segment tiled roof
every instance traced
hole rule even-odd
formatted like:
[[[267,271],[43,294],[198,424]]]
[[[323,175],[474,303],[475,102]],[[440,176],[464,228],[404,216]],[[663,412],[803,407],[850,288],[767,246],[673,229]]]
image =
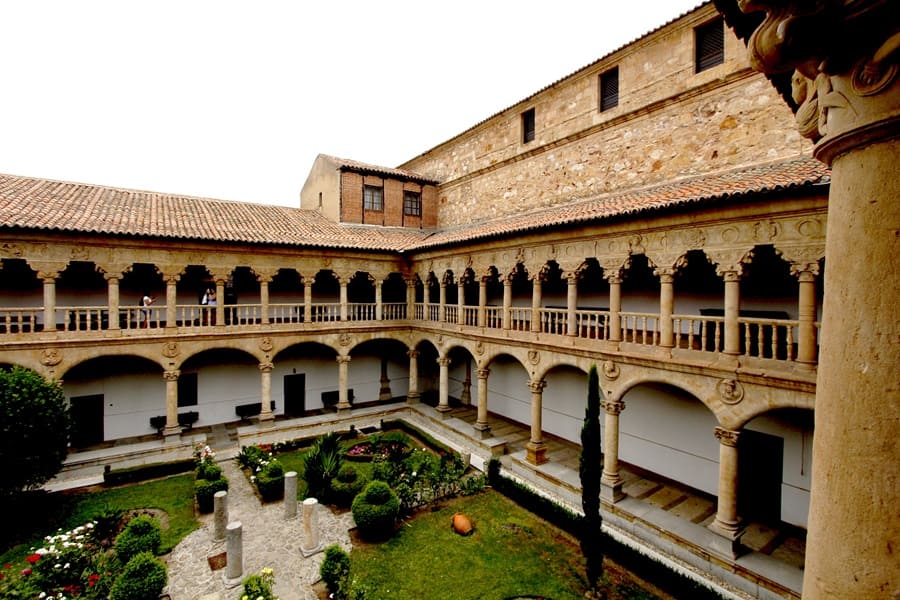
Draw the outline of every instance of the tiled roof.
[[[823,163],[811,158],[799,158],[787,161],[754,166],[747,168],[688,178],[662,185],[616,191],[551,207],[439,231],[413,247],[419,250],[495,237],[500,237],[559,226],[595,222],[626,216],[635,217],[640,214],[668,208],[735,199],[750,195],[820,184],[830,183],[830,171]]]
[[[314,210],[192,197],[0,174],[0,230],[20,229],[238,243],[405,252],[436,248],[567,225],[591,223],[672,208],[742,199],[749,195],[829,183],[830,177],[827,167],[810,157],[683,179],[662,185],[612,192],[551,207],[434,232],[408,228],[333,223]]]
[[[193,197],[0,174],[0,230],[14,228],[146,237],[241,243],[381,250],[397,250],[422,239],[428,234],[422,230],[336,224],[315,211],[295,208]]]
[[[375,165],[349,159],[340,158],[323,154],[318,154],[319,158],[332,162],[336,168],[340,168],[359,172],[377,174],[424,183],[438,184],[438,181],[416,172],[400,168],[392,168]]]

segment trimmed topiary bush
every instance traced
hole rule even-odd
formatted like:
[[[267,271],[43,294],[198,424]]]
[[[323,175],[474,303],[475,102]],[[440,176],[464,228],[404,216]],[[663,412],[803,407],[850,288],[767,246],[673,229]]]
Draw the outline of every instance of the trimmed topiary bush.
[[[200,479],[196,479],[194,484],[199,513],[211,513],[214,509],[214,494],[219,491],[224,491],[228,489],[228,480],[224,477],[214,480]]]
[[[400,508],[400,500],[394,491],[383,481],[371,481],[366,487],[353,501],[351,508],[353,516],[362,537],[375,538],[388,537],[393,531],[394,524]]]
[[[325,548],[323,561],[320,567],[320,576],[325,583],[331,595],[336,598],[342,598],[346,596],[345,592],[349,578],[350,568],[350,557],[337,543]]]
[[[165,566],[149,552],[141,552],[128,561],[122,572],[113,585],[109,596],[110,600],[157,600],[167,582],[167,574]]]
[[[361,476],[352,465],[347,464],[342,467],[336,478],[331,481],[331,496],[335,504],[341,507],[349,507],[354,499],[364,488],[368,482],[366,478]]]
[[[204,462],[196,467],[196,479],[203,479],[211,481],[219,480],[223,477],[222,472],[222,468],[217,464],[210,462]]]
[[[161,526],[155,519],[147,515],[140,515],[131,519],[115,540],[114,549],[119,560],[124,564],[129,562],[131,558],[142,552],[148,552],[154,555],[158,553],[161,542]]]

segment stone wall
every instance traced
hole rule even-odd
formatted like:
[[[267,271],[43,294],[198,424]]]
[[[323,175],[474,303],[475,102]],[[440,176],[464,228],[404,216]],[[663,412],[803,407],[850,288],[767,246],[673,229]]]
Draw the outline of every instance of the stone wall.
[[[660,183],[676,178],[809,153],[812,146],[797,134],[792,113],[764,76],[750,72],[743,45],[725,28],[725,63],[700,73],[694,73],[694,27],[716,17],[711,6],[706,6],[563,79],[401,166],[444,182],[439,189],[438,224],[443,227],[496,217],[627,187]],[[599,76],[613,67],[619,68],[619,105],[607,111],[599,111]],[[522,144],[521,113],[535,107],[535,141]]]

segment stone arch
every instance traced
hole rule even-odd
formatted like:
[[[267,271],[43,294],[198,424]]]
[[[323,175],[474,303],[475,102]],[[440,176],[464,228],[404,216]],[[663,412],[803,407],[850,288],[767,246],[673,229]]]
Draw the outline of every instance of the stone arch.
[[[539,378],[545,382],[542,400],[542,428],[545,432],[575,443],[580,443],[580,433],[584,418],[587,398],[587,372],[579,365],[561,361],[548,367]]]

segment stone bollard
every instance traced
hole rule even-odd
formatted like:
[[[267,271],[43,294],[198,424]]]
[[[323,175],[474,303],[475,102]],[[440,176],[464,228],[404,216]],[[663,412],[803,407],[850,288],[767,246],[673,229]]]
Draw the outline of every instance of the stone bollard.
[[[292,519],[297,516],[297,472],[290,471],[284,474],[284,512],[286,520]]]
[[[228,522],[227,491],[222,490],[214,493],[214,533],[213,542],[220,542],[224,541],[226,537],[226,527]]]
[[[239,520],[228,524],[226,530],[226,569],[223,577],[226,589],[235,587],[241,583],[243,568],[242,524]]]
[[[303,501],[303,528],[304,538],[301,547],[301,552],[304,557],[309,557],[319,552],[323,549],[323,545],[319,538],[318,523],[318,501],[314,498],[308,498]]]

